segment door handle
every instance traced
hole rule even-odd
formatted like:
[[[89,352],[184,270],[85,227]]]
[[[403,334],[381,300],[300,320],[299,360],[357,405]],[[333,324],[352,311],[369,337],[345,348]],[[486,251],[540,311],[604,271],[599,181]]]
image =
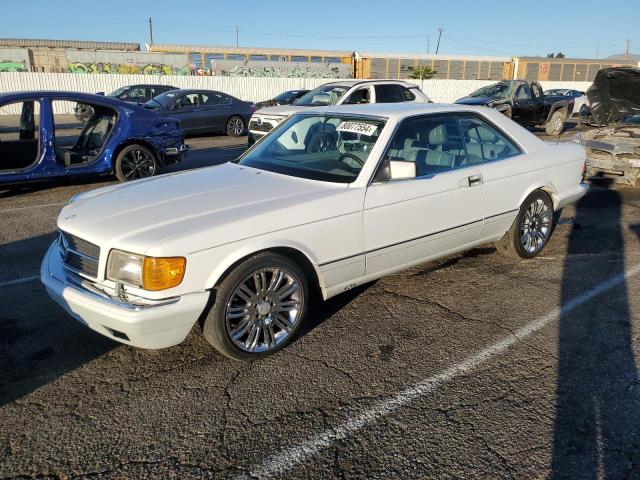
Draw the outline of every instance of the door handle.
[[[472,175],[468,177],[467,178],[468,182],[468,186],[470,187],[482,185],[483,181],[483,178],[481,174],[476,174],[478,175]]]

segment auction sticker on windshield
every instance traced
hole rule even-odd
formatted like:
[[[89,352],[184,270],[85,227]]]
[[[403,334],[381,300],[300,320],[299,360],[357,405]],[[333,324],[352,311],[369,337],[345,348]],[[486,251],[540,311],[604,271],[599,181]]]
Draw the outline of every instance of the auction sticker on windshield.
[[[350,121],[344,121],[338,126],[337,131],[340,132],[347,132],[369,136],[374,135],[378,128],[378,126],[367,123],[362,122]]]

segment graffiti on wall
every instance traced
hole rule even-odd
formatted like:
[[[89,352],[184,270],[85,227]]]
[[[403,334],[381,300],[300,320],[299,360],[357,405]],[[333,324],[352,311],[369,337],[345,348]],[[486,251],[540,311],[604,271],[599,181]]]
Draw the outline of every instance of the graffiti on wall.
[[[245,77],[280,77],[303,78],[339,78],[339,70],[336,68],[332,70],[319,69],[306,66],[302,66],[290,68],[284,68],[269,66],[260,67],[240,66],[236,66],[228,70],[222,70],[220,74],[224,76]]]
[[[137,74],[160,75],[188,75],[190,72],[188,67],[173,67],[169,65],[161,64],[153,64],[139,65],[130,63],[126,64],[121,64],[102,62],[90,62],[86,63],[80,62],[69,63],[68,71],[72,73],[87,74]]]
[[[20,61],[2,60],[0,63],[0,72],[27,72],[28,70],[24,61]]]
[[[351,64],[335,63],[320,63],[285,61],[246,61],[224,60],[211,60],[210,67],[206,73],[210,75],[228,76],[235,77],[252,77],[317,78],[321,79],[328,78],[347,78],[352,76]]]
[[[282,68],[278,66],[259,66],[255,67],[244,65],[238,65],[228,70],[221,70],[219,74],[223,76],[244,77],[278,77],[301,78],[341,78],[340,70],[337,68],[329,68],[305,66],[286,67]]]

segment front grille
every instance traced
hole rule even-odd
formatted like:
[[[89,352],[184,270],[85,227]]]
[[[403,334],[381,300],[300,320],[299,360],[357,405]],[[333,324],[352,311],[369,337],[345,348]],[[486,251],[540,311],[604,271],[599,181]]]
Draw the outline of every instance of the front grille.
[[[95,278],[97,277],[100,252],[100,248],[96,245],[66,232],[60,231],[59,238],[59,243],[60,253],[63,259],[65,266],[76,272]]]
[[[267,133],[273,129],[273,125],[269,123],[264,122],[258,126],[258,122],[252,121],[249,126],[249,130],[263,132]]]

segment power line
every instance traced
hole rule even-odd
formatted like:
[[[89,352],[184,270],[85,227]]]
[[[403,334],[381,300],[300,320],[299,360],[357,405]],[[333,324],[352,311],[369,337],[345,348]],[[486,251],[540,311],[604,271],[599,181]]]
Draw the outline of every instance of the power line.
[[[442,28],[438,28],[438,32],[439,32],[437,44],[436,49],[436,56],[439,52],[439,49],[442,35],[443,31],[443,29]]]

